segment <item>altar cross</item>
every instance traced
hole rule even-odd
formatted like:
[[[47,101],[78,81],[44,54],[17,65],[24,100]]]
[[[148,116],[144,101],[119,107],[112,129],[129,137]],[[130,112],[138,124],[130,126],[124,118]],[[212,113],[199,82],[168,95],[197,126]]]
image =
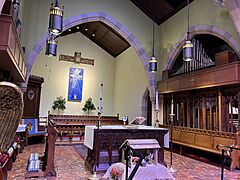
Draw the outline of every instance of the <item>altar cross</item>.
[[[79,64],[81,63],[82,64],[94,65],[94,59],[86,58],[81,57],[81,52],[76,52],[75,51],[74,56],[67,55],[61,54],[59,56],[59,61],[66,61],[73,62]]]

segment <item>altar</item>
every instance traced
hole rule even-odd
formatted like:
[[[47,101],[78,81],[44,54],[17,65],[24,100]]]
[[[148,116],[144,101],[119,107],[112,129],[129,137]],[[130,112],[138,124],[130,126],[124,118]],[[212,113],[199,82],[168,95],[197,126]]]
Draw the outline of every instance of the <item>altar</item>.
[[[164,145],[168,147],[169,139],[168,133],[168,129],[164,128],[157,128],[149,126],[135,125],[130,126],[101,126],[99,129],[95,126],[85,126],[85,134],[84,145],[88,147],[88,151],[87,155],[86,164],[94,170],[94,168],[99,166],[100,158],[100,152],[105,150],[108,154],[108,162],[110,166],[112,163],[112,154],[113,150],[118,150],[122,143],[127,139],[156,139],[160,146],[158,157],[158,162],[166,166],[164,159]]]

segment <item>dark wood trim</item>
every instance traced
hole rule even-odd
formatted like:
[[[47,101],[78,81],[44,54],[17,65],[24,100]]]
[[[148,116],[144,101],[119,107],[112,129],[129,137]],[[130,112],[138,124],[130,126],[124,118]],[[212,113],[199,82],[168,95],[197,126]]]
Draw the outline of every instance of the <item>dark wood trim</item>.
[[[166,80],[158,81],[158,89],[160,94],[164,94],[166,93],[184,91],[188,90],[192,91],[194,89],[199,89],[215,87],[224,86],[229,85],[240,84],[240,62],[238,61],[239,62],[228,63],[230,64],[225,64],[220,66],[207,69],[194,72],[190,74],[177,76],[175,77],[169,78]]]
[[[191,121],[190,112],[191,108],[190,107],[190,101],[188,97],[187,102],[187,127],[190,127],[190,119]]]
[[[222,114],[223,116],[222,109],[223,109],[222,106],[222,95],[220,87],[218,90],[218,99],[219,113],[218,126],[219,124],[218,128],[220,132],[221,131],[223,130],[222,127],[222,117],[223,119]]]
[[[209,120],[208,129],[213,130],[214,123],[213,122],[213,104],[212,97],[210,97],[210,116]]]
[[[202,121],[203,129],[207,129],[207,125],[205,124],[207,124],[206,120],[207,122],[206,109],[206,102],[205,97],[202,97],[202,110],[203,116]]]
[[[20,82],[25,82],[26,78],[27,71],[27,67],[25,54],[22,49],[20,39],[17,32],[16,28],[15,23],[13,20],[12,16],[6,15],[0,15],[0,27],[5,30],[1,32],[0,41],[0,69],[2,70],[9,71],[13,77],[14,81],[15,82],[22,83]]]

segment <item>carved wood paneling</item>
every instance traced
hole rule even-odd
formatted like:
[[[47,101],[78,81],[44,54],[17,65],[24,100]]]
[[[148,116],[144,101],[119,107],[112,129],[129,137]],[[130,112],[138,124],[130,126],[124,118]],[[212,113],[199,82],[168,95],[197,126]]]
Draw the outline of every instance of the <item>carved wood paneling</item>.
[[[30,75],[28,84],[27,89],[27,90],[24,94],[24,111],[23,118],[38,118],[39,116],[39,111],[41,92],[42,84],[44,81],[45,80],[41,77]]]
[[[26,62],[26,58],[21,45],[14,22],[12,18],[12,16],[4,15],[0,15],[0,25],[1,29],[0,44],[0,64],[1,70],[10,71],[10,72],[14,79],[14,82],[25,82],[26,78],[27,67]]]
[[[156,139],[158,142],[161,148],[159,151],[158,161],[163,164],[166,165],[165,161],[164,160],[164,136],[168,131],[167,129],[157,130],[131,129],[95,129],[94,132],[94,142],[93,149],[88,149],[88,153],[86,161],[88,165],[92,168],[96,165],[98,166],[100,163],[100,153],[101,151],[105,151],[107,150],[109,154],[109,158],[108,161],[111,165],[112,161],[112,150],[116,150],[116,148],[118,149],[121,144],[127,139]]]
[[[219,144],[228,145],[232,145],[235,143],[236,139],[236,133],[219,132],[219,131],[206,130],[194,128],[190,128],[184,127],[175,126],[174,128],[173,126],[173,141],[174,143],[194,148],[219,154],[222,153],[215,148]],[[170,128],[170,126],[165,125],[161,125],[161,127],[166,128]]]
[[[191,74],[174,77],[162,81],[158,81],[158,90],[160,94],[168,93],[169,92],[175,92],[179,91],[197,89],[210,87],[214,87],[232,84],[239,84],[240,82],[240,62],[235,62],[230,64],[226,64],[222,66],[215,67],[191,73]]]

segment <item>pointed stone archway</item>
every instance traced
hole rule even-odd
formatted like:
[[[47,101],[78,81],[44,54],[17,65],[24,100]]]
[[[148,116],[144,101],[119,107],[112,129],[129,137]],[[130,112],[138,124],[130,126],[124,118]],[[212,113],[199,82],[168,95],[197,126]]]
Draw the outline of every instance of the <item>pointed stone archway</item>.
[[[142,97],[141,110],[141,116],[146,118],[148,120],[145,123],[145,125],[151,126],[151,125],[155,123],[155,122],[152,117],[154,117],[155,114],[153,112],[153,108],[151,107],[154,107],[155,102],[151,103],[150,100],[150,92],[148,88],[147,87]]]
[[[228,43],[234,50],[240,59],[240,46],[231,34],[217,27],[210,25],[198,25],[196,26],[192,26],[190,29],[190,38],[191,38],[198,34],[210,34],[218,37]],[[167,60],[164,70],[170,70],[173,65],[177,57],[181,51],[182,47],[185,42],[186,37],[186,33],[185,32],[176,44],[172,49],[169,54]]]
[[[82,14],[78,16],[76,16],[70,17],[70,18],[64,21],[63,30],[69,29],[70,28],[79,24],[96,21],[100,21],[110,26],[125,38],[135,50],[138,56],[142,63],[145,70],[148,82],[150,93],[151,100],[155,100],[156,79],[154,74],[150,73],[148,69],[148,61],[149,57],[139,43],[132,33],[131,33],[121,24],[114,19],[109,15],[105,13],[101,12],[93,12],[91,13]],[[27,57],[28,70],[28,74],[27,77],[29,77],[32,67],[38,56],[46,44],[46,40],[48,36],[48,35],[47,31],[45,34],[38,42],[34,47],[31,52]]]

